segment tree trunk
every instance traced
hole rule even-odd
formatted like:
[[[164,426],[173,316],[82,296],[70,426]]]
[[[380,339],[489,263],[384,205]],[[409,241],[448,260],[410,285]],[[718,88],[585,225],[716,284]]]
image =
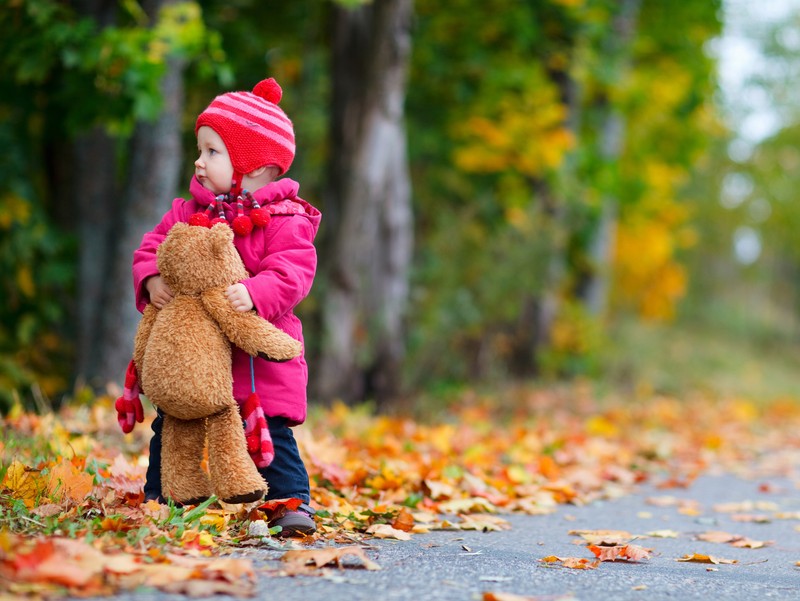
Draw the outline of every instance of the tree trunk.
[[[131,264],[133,251],[139,244],[143,235],[157,223],[174,198],[181,161],[180,125],[184,104],[183,59],[169,58],[161,85],[164,106],[156,122],[137,124],[128,146],[127,182],[120,190],[117,169],[117,141],[99,128],[79,136],[74,145],[75,176],[74,181],[80,251],[77,302],[78,335],[76,365],[76,376],[98,389],[111,381],[121,382],[132,353],[133,340],[139,317],[133,302]],[[117,3],[106,0],[82,0],[79,4],[84,13],[92,17],[103,27],[114,24]],[[147,0],[141,4],[153,23],[160,9],[175,0]]]
[[[77,213],[77,232],[80,245],[77,294],[77,322],[76,373],[79,378],[94,383],[102,353],[98,341],[100,337],[102,305],[110,263],[108,259],[111,242],[111,229],[120,206],[116,186],[116,153],[115,142],[102,128],[98,127],[76,138],[74,145],[73,159],[75,163],[75,190],[72,195],[75,200],[75,209]]]
[[[79,251],[75,318],[77,322],[75,363],[75,374],[79,380],[94,381],[101,356],[98,340],[100,336],[102,304],[109,264],[108,259],[114,218],[119,206],[116,169],[117,161],[115,140],[101,127],[95,128],[76,137],[72,145],[72,176],[69,180],[69,191],[57,194],[62,197],[71,198],[72,202],[63,201],[59,203],[75,213],[76,233],[80,244]],[[106,0],[79,0],[74,4],[79,13],[93,19],[101,28],[113,25],[117,14],[117,3]]]
[[[614,245],[619,211],[618,200],[610,191],[603,195],[599,220],[588,248],[590,262],[592,269],[580,286],[579,295],[583,298],[590,313],[597,317],[602,317],[606,312],[610,296]],[[630,61],[631,44],[636,32],[636,27],[641,0],[623,0],[612,22],[611,33],[607,42],[606,60],[612,64],[616,75],[610,85],[619,82]],[[623,148],[625,133],[625,123],[621,114],[611,103],[607,97],[603,97],[595,108],[603,114],[599,153],[602,161],[607,165],[613,165],[619,162]]]
[[[133,341],[140,316],[134,305],[132,286],[132,257],[144,234],[155,226],[170,206],[176,193],[182,161],[180,124],[184,105],[183,59],[173,57],[166,60],[166,72],[161,83],[162,98],[164,103],[161,114],[154,123],[137,123],[130,145],[130,163],[119,222],[114,238],[114,245],[103,305],[101,337],[97,343],[102,352],[98,378],[101,382],[122,381],[127,363],[132,359]]]
[[[567,269],[567,234],[569,228],[565,221],[567,212],[564,198],[559,198],[552,185],[544,179],[537,179],[531,182],[531,193],[545,233],[548,237],[549,254],[543,259],[548,263],[541,289],[537,293],[525,291],[512,340],[509,362],[509,371],[516,377],[524,378],[538,375],[540,371],[540,358],[542,351],[550,345],[552,327],[560,309],[562,290]],[[581,114],[580,110],[578,85],[567,70],[551,70],[548,75],[558,88],[560,101],[567,107],[566,126],[577,136]]]
[[[400,367],[404,352],[404,313],[406,309],[413,234],[410,181],[407,158],[404,113],[407,68],[410,54],[410,23],[413,0],[378,0],[353,10],[338,7],[334,10],[333,61],[332,155],[328,196],[325,200],[327,239],[322,242],[326,250],[322,270],[327,286],[321,317],[323,340],[315,391],[322,400],[341,398],[351,401],[373,396],[381,404],[398,392]]]

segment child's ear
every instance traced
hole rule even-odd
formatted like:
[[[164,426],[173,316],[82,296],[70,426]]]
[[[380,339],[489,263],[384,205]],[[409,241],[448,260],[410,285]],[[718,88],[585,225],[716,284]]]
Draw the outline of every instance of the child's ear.
[[[257,178],[262,176],[267,172],[269,172],[269,179],[272,181],[278,177],[280,170],[277,166],[273,165],[265,165],[254,170],[248,173],[246,177],[253,178]]]
[[[260,176],[267,170],[268,166],[262,166],[248,173],[247,176],[251,178],[255,178]]]

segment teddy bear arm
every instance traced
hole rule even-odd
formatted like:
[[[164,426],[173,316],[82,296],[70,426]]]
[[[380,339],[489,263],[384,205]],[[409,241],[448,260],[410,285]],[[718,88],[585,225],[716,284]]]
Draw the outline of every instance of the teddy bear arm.
[[[239,312],[234,309],[224,295],[224,287],[209,289],[201,295],[201,300],[207,312],[218,324],[225,335],[233,344],[252,356],[260,355],[272,360],[285,361],[301,355],[302,349],[302,344],[293,338],[253,312]]]
[[[144,309],[142,318],[137,328],[134,340],[134,350],[133,355],[134,363],[139,371],[141,370],[145,349],[158,313],[158,310],[152,304],[148,304]]]

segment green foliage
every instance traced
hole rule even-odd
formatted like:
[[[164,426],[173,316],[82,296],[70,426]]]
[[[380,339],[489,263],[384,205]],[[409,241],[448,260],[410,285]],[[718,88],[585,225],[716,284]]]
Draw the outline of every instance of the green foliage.
[[[135,120],[156,118],[161,106],[159,86],[167,58],[199,62],[204,73],[210,74],[224,59],[219,36],[205,27],[199,5],[193,1],[167,5],[151,23],[136,2],[123,3],[120,8],[128,9],[119,16],[120,24],[104,27],[91,17],[80,14],[63,3],[52,0],[21,0],[0,13],[0,27],[18,34],[4,37],[0,45],[0,63],[2,88],[47,94],[43,101],[60,111],[66,132],[73,134],[93,125],[100,125],[119,132],[129,132]]]
[[[478,5],[454,5],[443,11],[438,3],[417,2],[418,21],[408,98],[410,143],[421,248],[415,273],[412,344],[413,362],[422,377],[468,378],[472,375],[504,374],[518,328],[531,326],[519,317],[530,297],[559,294],[565,304],[550,335],[563,340],[539,357],[546,372],[565,375],[595,374],[602,335],[598,318],[590,318],[577,302],[581,285],[595,270],[591,249],[605,202],[619,203],[624,218],[637,225],[631,234],[621,225],[630,249],[619,259],[623,272],[641,274],[619,280],[632,307],[645,307],[654,315],[668,315],[683,292],[684,273],[675,261],[687,238],[680,196],[687,168],[701,157],[715,123],[709,117],[712,95],[711,60],[697,49],[719,32],[718,3],[685,3],[665,17],[663,6],[642,2],[629,45],[613,28],[621,3],[602,1],[520,3],[496,0]],[[620,155],[607,155],[603,133],[611,115],[618,115],[624,127]],[[563,272],[557,282],[547,270],[555,260]],[[667,245],[648,249],[636,245],[665,239]],[[645,274],[639,258],[650,257]]]
[[[433,235],[427,239],[426,249],[418,261],[419,269],[415,276],[413,334],[409,351],[414,358],[410,376],[413,381],[450,380],[464,381],[474,377],[507,376],[505,364],[509,356],[514,322],[523,309],[524,295],[518,291],[540,292],[551,246],[548,236],[548,223],[529,207],[509,207],[510,218],[504,220],[502,203],[487,195],[459,214],[441,214]]]
[[[574,301],[569,301],[561,304],[559,313],[555,318],[551,334],[551,343],[542,353],[540,359],[544,375],[556,378],[572,378],[582,376],[595,378],[601,375],[604,354],[610,345],[610,341],[602,325],[596,317],[592,316],[582,304]]]
[[[26,397],[45,399],[64,391],[71,377],[71,311],[77,267],[77,243],[73,236],[74,210],[68,197],[54,197],[69,187],[73,137],[91,127],[100,126],[124,139],[137,121],[156,118],[161,108],[160,82],[167,59],[198,63],[198,74],[225,76],[219,35],[206,28],[197,2],[170,3],[152,20],[135,1],[119,4],[114,25],[101,24],[93,15],[82,15],[71,4],[50,0],[4,1],[0,15],[0,26],[9,33],[0,40],[0,132],[0,177],[4,183],[0,193],[0,266],[6,274],[0,292],[5,300],[0,307],[0,410],[7,409],[15,390]],[[125,160],[123,143],[119,159]]]
[[[19,132],[14,131],[19,122],[12,118],[0,122],[0,146],[7,149],[16,148],[17,152],[4,154],[0,163],[0,179],[8,184],[0,194],[0,269],[4,275],[0,283],[0,296],[4,299],[0,306],[0,413],[10,408],[15,390],[35,390],[46,398],[65,388],[70,354],[63,335],[68,312],[64,300],[71,292],[74,272],[70,239],[50,225],[42,206],[29,200],[33,195],[32,185],[19,177],[28,171],[25,162],[28,148],[17,143]]]

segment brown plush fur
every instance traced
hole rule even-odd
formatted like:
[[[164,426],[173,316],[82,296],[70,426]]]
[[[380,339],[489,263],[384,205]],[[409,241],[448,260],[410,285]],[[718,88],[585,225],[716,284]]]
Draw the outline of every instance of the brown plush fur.
[[[224,296],[226,287],[247,277],[247,272],[233,244],[233,233],[227,225],[219,224],[209,229],[177,222],[157,251],[158,266],[162,277],[174,292],[174,299],[160,311],[148,304],[135,337],[134,357],[143,393],[165,413],[162,437],[162,492],[180,503],[198,503],[214,493],[227,503],[255,502],[266,494],[267,486],[248,454],[238,406],[232,395],[231,342],[252,356],[261,355],[278,362],[300,356],[301,344],[253,312],[236,312]],[[208,446],[208,474],[200,467],[206,442]]]

